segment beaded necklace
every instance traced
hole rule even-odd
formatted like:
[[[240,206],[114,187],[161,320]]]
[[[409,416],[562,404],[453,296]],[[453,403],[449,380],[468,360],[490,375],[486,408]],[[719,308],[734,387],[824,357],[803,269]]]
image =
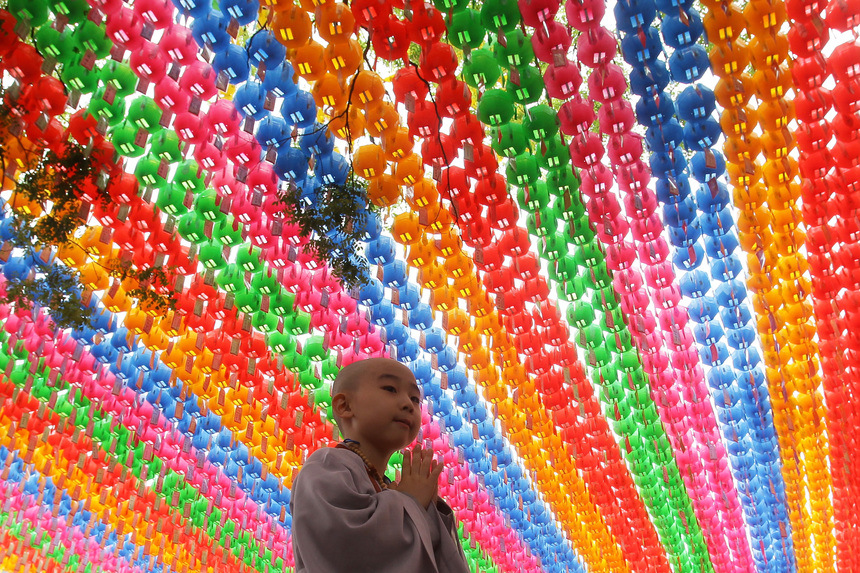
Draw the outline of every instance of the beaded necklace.
[[[373,464],[366,456],[360,448],[360,443],[354,440],[346,439],[338,445],[346,449],[348,449],[358,455],[364,463],[367,471],[372,480],[379,486],[380,490],[388,489],[388,482],[380,473]]]

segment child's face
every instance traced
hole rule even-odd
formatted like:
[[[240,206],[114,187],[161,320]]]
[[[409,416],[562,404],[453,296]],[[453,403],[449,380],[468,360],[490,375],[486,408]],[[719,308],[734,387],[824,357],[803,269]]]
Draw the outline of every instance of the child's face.
[[[409,368],[394,361],[385,361],[369,369],[364,375],[350,401],[354,428],[359,433],[358,442],[369,441],[382,448],[394,451],[405,447],[415,439],[419,431],[421,422],[421,395],[414,376]]]

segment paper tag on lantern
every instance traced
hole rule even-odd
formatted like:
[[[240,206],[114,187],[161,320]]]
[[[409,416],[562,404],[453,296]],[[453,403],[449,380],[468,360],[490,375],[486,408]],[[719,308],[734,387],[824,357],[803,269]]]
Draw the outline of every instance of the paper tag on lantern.
[[[134,144],[139,147],[145,147],[149,134],[144,128],[140,128],[137,133],[134,139]]]
[[[151,22],[146,21],[142,27],[140,34],[140,36],[146,40],[150,40],[153,36],[155,29]]]
[[[215,87],[220,91],[225,91],[229,84],[229,76],[226,71],[221,71],[217,75],[215,83]]]
[[[237,38],[237,35],[240,28],[240,24],[238,22],[235,18],[231,18],[229,24],[227,28],[227,32],[235,39]]]
[[[87,49],[81,59],[80,64],[81,66],[91,72],[93,68],[97,59],[95,54],[91,49]]]
[[[466,161],[474,161],[474,146],[468,141],[463,143],[464,159]]]
[[[41,71],[46,75],[52,74],[55,69],[58,62],[53,56],[49,56],[44,58],[41,68]]]
[[[507,47],[507,39],[505,34],[501,26],[498,30],[497,37],[498,43],[503,47]]]

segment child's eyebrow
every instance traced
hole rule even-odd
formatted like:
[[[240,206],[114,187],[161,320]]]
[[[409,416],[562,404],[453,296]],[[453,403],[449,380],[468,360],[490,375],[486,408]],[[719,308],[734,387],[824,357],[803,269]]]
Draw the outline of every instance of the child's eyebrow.
[[[396,375],[388,373],[384,373],[379,376],[379,380],[390,380],[395,381],[400,383],[403,382],[403,379]],[[406,383],[410,390],[414,390],[420,397],[421,393],[420,387],[414,382],[410,383]]]

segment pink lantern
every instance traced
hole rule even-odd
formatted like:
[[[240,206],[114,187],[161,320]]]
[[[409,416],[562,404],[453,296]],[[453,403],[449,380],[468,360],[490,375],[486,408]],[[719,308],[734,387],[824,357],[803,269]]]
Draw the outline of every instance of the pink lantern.
[[[533,39],[533,46],[536,57],[542,61],[551,64],[556,64],[556,58],[566,59],[566,54],[571,44],[571,39],[570,35],[564,27],[559,23],[551,20],[542,27],[537,28],[537,32]]]
[[[605,3],[601,0],[583,0],[580,2],[566,2],[565,9],[567,17],[568,23],[573,27],[581,32],[585,32],[592,27],[599,26],[602,19],[605,13]]]
[[[129,55],[129,64],[136,75],[143,79],[153,82],[158,82],[163,78],[166,72],[167,65],[167,61],[164,54],[157,44],[146,41]]]
[[[561,66],[549,66],[544,74],[544,80],[550,97],[557,99],[567,100],[577,93],[582,81],[581,76],[577,67],[571,63],[566,61],[565,65]]]
[[[557,0],[518,0],[521,15],[526,25],[534,28],[538,28],[545,22],[553,21],[560,7],[560,2]]]
[[[198,145],[204,142],[208,141],[210,133],[210,123],[199,116],[186,111],[178,113],[174,119],[173,126],[175,131],[182,140],[192,144]]]
[[[609,31],[602,27],[592,27],[587,29],[580,37],[577,44],[577,56],[580,62],[589,67],[593,68],[611,61],[616,54],[617,50],[616,40]]]
[[[180,87],[186,92],[203,99],[209,99],[213,97],[217,94],[217,89],[215,84],[216,78],[216,74],[210,65],[195,59],[185,70],[179,81]]]
[[[162,29],[167,27],[173,22],[174,6],[170,0],[137,0],[134,5],[134,12],[150,23],[157,29]]]

